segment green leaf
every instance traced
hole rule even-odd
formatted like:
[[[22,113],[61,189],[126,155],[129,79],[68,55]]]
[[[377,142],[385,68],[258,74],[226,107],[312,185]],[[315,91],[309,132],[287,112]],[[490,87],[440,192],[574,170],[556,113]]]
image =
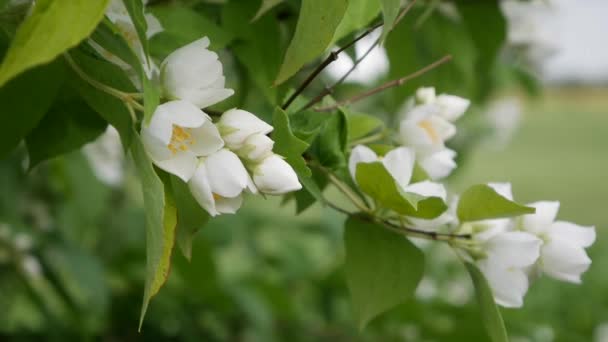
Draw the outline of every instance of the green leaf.
[[[374,132],[381,130],[384,126],[384,122],[380,119],[374,116],[362,113],[357,113],[345,110],[346,117],[348,122],[348,141],[354,141],[358,139],[362,138]]]
[[[448,208],[441,198],[433,197],[426,198],[416,194],[405,192],[398,183],[394,179],[381,162],[375,162],[373,163],[361,163],[357,165],[356,176],[356,180],[361,190],[376,200],[382,207],[390,209],[400,214],[410,216],[429,219],[437,217]]]
[[[144,11],[144,4],[142,0],[122,0],[125,6],[134,25],[139,39],[145,55],[146,59],[145,63],[148,63],[149,49],[149,44],[147,36],[147,31],[148,29]]]
[[[480,309],[483,323],[490,337],[493,342],[507,342],[509,341],[506,329],[502,317],[498,308],[495,303],[491,289],[483,275],[475,265],[465,262],[465,265],[472,279],[475,288],[476,296]]]
[[[309,145],[305,142],[293,135],[287,114],[278,106],[273,113],[273,122],[274,130],[272,134],[272,138],[275,142],[274,148],[274,152],[284,157],[287,162],[292,166],[304,188],[319,201],[323,201],[323,197],[320,189],[316,183],[311,178],[312,174],[305,161],[302,155],[307,149]]]
[[[493,67],[499,51],[506,39],[507,33],[507,25],[500,6],[500,1],[492,1],[474,2],[462,0],[456,2],[458,10],[477,50],[477,59],[475,62],[477,72],[474,74],[478,77],[480,84],[478,90],[482,98],[488,95],[491,89],[491,82],[490,77],[492,74],[491,70]]]
[[[336,30],[333,40],[335,42],[339,40],[347,35],[368,25],[373,19],[377,17],[380,11],[380,3],[377,1],[371,0],[349,0],[348,7],[341,22]]]
[[[255,22],[256,21],[265,14],[273,8],[282,2],[284,0],[262,0],[262,2],[257,11],[251,22]]]
[[[531,207],[527,207],[514,202],[497,193],[494,189],[487,185],[482,184],[475,185],[466,190],[460,197],[457,210],[457,214],[461,222],[498,218],[510,217],[534,213],[535,209]]]
[[[107,124],[101,117],[80,98],[71,98],[70,100],[58,101],[54,104],[35,129],[27,135],[26,140],[30,163],[29,168],[33,168],[38,164],[43,161],[77,149],[96,138],[105,131]]]
[[[385,39],[388,34],[391,30],[399,13],[400,8],[401,4],[401,0],[379,0],[382,6],[383,20],[383,28],[382,39]]]
[[[324,113],[322,114],[329,117],[323,124],[318,135],[309,150],[310,152],[320,164],[329,168],[334,169],[345,167],[347,165],[346,154],[348,131],[347,121],[343,112],[339,111],[331,114]]]
[[[33,7],[32,13],[26,18],[19,28],[0,67],[0,86],[4,85],[7,81],[24,71],[38,65],[48,63],[64,51],[76,45],[93,31],[99,21],[103,18],[104,12],[110,0],[38,0]]]
[[[279,22],[271,17],[263,18],[247,25],[242,24],[247,22],[256,9],[256,1],[233,1],[224,6],[222,13],[223,27],[239,39],[230,46],[239,62],[244,65],[249,75],[255,84],[263,93],[272,106],[278,105],[279,93],[284,91],[283,87],[273,87],[273,81],[279,70],[281,59],[281,53],[283,49]]]
[[[356,217],[351,217],[345,222],[344,240],[346,253],[345,262],[345,272],[346,280],[352,299],[353,307],[358,320],[360,330],[364,328],[369,322],[380,314],[398,305],[411,298],[423,275],[424,265],[424,254],[404,237],[390,232],[383,227],[379,225],[362,221]]]
[[[223,48],[233,40],[233,36],[204,15],[200,13],[181,5],[159,5],[151,8],[151,12],[158,18],[163,27],[164,31],[157,34],[150,39],[150,46],[151,54],[158,58],[163,59],[176,49],[192,42],[206,36],[210,39],[210,49],[214,50],[218,50]]]
[[[92,86],[73,71],[69,81],[73,88],[78,91],[80,95],[90,107],[94,109],[99,115],[116,128],[120,135],[125,150],[129,148],[132,138],[132,127],[133,123],[129,111],[123,102],[117,98],[106,93]],[[69,52],[74,61],[83,72],[90,77],[104,84],[124,92],[135,92],[136,90],[131,82],[127,77],[122,69],[115,65],[107,61],[90,57],[76,50]]]
[[[139,137],[131,145],[131,152],[138,172],[142,187],[146,225],[146,254],[147,258],[146,269],[146,279],[140,319],[140,329],[151,298],[156,295],[165,282],[169,274],[171,255],[175,240],[175,231],[177,223],[177,215],[174,201],[169,192],[166,192],[163,183],[155,171]]]
[[[39,122],[51,106],[64,79],[65,68],[61,60],[27,71],[0,88],[0,103],[2,103],[2,125],[0,125],[0,158],[5,156],[16,147],[19,143]],[[31,96],[35,93],[35,99]]]
[[[296,28],[295,33],[285,55],[284,60],[274,84],[276,85],[281,84],[297,72],[305,64],[316,58],[325,51],[332,41],[335,32],[345,13],[347,6],[347,0],[303,0]]]
[[[199,205],[192,195],[187,185],[182,180],[175,176],[171,176],[171,186],[175,200],[177,211],[177,242],[182,252],[187,259],[191,261],[192,251],[192,242],[196,233],[206,224],[210,217],[208,213]]]

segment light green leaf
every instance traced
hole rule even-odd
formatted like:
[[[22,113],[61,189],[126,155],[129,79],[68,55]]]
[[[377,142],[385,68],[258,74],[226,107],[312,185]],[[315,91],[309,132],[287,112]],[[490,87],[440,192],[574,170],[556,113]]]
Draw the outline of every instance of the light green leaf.
[[[351,217],[345,222],[344,240],[346,253],[345,262],[345,272],[346,280],[352,299],[353,307],[358,320],[360,330],[364,328],[369,322],[380,314],[398,305],[411,298],[423,275],[424,265],[424,254],[404,237],[390,232],[380,225],[366,222],[356,217]]]
[[[347,0],[303,0],[294,36],[288,48],[278,75],[274,83],[276,85],[281,84],[297,72],[305,64],[316,58],[326,50],[332,41],[335,32],[345,13],[347,6]]]
[[[4,85],[7,81],[24,71],[38,65],[50,62],[63,52],[76,45],[93,31],[97,24],[103,17],[104,11],[110,0],[38,0],[33,6],[32,12],[20,26],[0,67],[0,86]]]
[[[458,203],[457,214],[461,222],[498,218],[510,217],[534,213],[536,209],[518,204],[500,195],[488,185],[480,184],[471,187],[462,193]]]
[[[380,130],[384,127],[384,122],[380,119],[374,116],[368,115],[368,114],[352,112],[348,110],[344,110],[348,123],[348,140],[353,141],[364,137],[372,133],[376,132]]]
[[[251,23],[256,21],[265,14],[273,8],[282,2],[284,0],[262,0],[262,2],[254,17],[251,19]]]
[[[348,7],[345,14],[336,31],[333,39],[334,43],[347,35],[368,25],[373,19],[377,17],[380,11],[380,4],[378,1],[362,0],[349,0]]]
[[[204,15],[184,6],[178,5],[159,5],[151,8],[151,12],[158,18],[163,27],[164,31],[152,37],[150,41],[150,53],[159,59],[163,59],[176,49],[192,42],[206,36],[210,39],[210,49],[215,50],[220,50],[233,40],[233,36]]]
[[[84,80],[76,73],[72,72],[69,80],[72,87],[76,90],[89,106],[95,110],[99,115],[116,128],[120,135],[123,146],[126,151],[130,145],[132,138],[132,127],[133,123],[130,114],[125,105],[121,100],[102,91],[92,86]],[[76,50],[69,52],[74,61],[83,72],[90,77],[104,84],[125,92],[135,92],[136,90],[131,82],[127,77],[122,69],[112,63],[102,60],[90,57]]]
[[[142,186],[146,224],[146,254],[147,258],[146,269],[146,279],[140,319],[140,329],[151,298],[156,295],[165,282],[169,274],[171,255],[175,240],[175,231],[177,223],[177,215],[174,201],[169,192],[166,192],[163,183],[157,174],[138,136],[131,145],[131,150]]]
[[[356,176],[356,180],[361,190],[376,200],[378,204],[385,208],[393,210],[399,214],[416,217],[429,219],[437,217],[448,208],[441,198],[433,197],[426,198],[416,194],[405,192],[397,183],[381,162],[375,162],[373,163],[361,163],[357,165]]]
[[[319,201],[323,201],[323,197],[321,191],[316,183],[311,178],[312,174],[305,161],[302,155],[307,149],[309,145],[305,142],[293,135],[287,114],[281,108],[277,107],[274,112],[273,117],[273,122],[274,130],[271,136],[275,142],[274,148],[274,152],[284,157],[288,163],[292,166],[304,188],[314,197]]]
[[[382,39],[386,38],[386,37],[391,30],[397,17],[398,16],[401,4],[401,0],[379,0],[382,6],[383,18],[384,23],[383,28]]]
[[[39,122],[51,106],[63,81],[66,69],[61,61],[56,62],[27,71],[0,88],[0,103],[2,103],[2,125],[0,125],[0,159],[16,147],[19,143]],[[32,94],[36,95],[34,101]]]
[[[196,233],[206,224],[210,217],[208,213],[198,204],[192,195],[187,185],[182,180],[175,176],[171,176],[171,186],[175,200],[177,211],[177,219],[178,223],[177,230],[177,242],[182,252],[187,259],[191,261],[192,251],[192,242]]]
[[[477,299],[480,309],[483,323],[490,337],[493,342],[507,342],[509,341],[506,329],[500,312],[495,303],[492,291],[484,276],[475,265],[466,262],[465,265],[470,275],[474,285]]]
[[[54,104],[35,129],[30,132],[25,139],[29,155],[30,165],[30,169],[43,161],[77,149],[96,138],[105,131],[107,124],[99,115],[80,98],[71,97],[70,99],[58,101]]]

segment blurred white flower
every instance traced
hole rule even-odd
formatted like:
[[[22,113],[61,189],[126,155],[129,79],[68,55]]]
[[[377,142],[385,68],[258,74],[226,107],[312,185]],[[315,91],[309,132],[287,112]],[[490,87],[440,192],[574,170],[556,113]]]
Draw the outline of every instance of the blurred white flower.
[[[242,203],[242,192],[249,187],[251,183],[249,174],[236,154],[226,149],[220,149],[220,150],[206,157],[200,158],[198,166],[194,174],[188,183],[191,193],[200,205],[212,216],[228,213],[235,213],[240,207]]]
[[[456,161],[455,163],[456,152],[446,147],[438,151],[424,155],[424,154],[419,157],[419,164],[431,179],[435,180],[447,177],[457,166]]]
[[[208,116],[196,106],[186,101],[177,101],[165,102],[157,107],[148,125],[143,124],[141,134],[142,140],[146,149],[154,163],[160,168],[179,177],[186,182],[191,178],[197,168],[198,162],[198,157],[208,156],[222,148],[224,144],[217,129]]]
[[[298,190],[302,188],[302,186],[299,182],[297,175],[291,166],[281,157],[275,154],[272,154],[264,159],[253,167],[253,180],[258,190],[263,193],[273,195],[279,195]]]
[[[400,122],[399,129],[399,140],[403,145],[412,147],[418,152],[427,153],[437,151],[445,147],[444,142],[456,134],[456,127],[449,121],[439,115],[439,107],[434,104],[424,104],[416,106],[408,111],[404,119]]]
[[[225,88],[225,78],[223,74],[223,68],[221,63],[218,59],[218,54],[207,49],[210,43],[208,38],[204,37],[178,49],[173,52],[162,62],[160,76],[162,88],[165,96],[170,99],[179,99],[188,101],[194,104],[200,108],[204,108],[215,104],[225,99],[234,94],[232,89]]]
[[[252,141],[247,141],[247,139],[256,134],[266,135],[272,131],[273,127],[257,117],[256,115],[244,110],[234,108],[224,112],[216,125],[225,142],[227,147],[234,151],[236,151],[242,148],[248,143],[252,143]],[[258,143],[261,143],[258,137]]]
[[[385,156],[380,157],[371,149],[363,145],[357,145],[351,152],[348,165],[351,176],[356,183],[356,171],[358,163],[369,163],[381,161],[385,168],[404,191],[418,194],[427,197],[439,197],[445,200],[446,196],[446,191],[442,184],[426,181],[410,184],[415,164],[415,154],[412,149],[405,147],[399,147],[389,151]]]
[[[510,141],[520,124],[522,112],[522,105],[520,100],[514,96],[505,97],[492,101],[485,113],[486,118],[493,131],[493,136],[492,136],[499,148],[505,147]]]
[[[21,265],[22,269],[26,274],[28,276],[33,278],[38,277],[42,275],[42,267],[39,261],[36,257],[33,256],[28,254],[24,256],[21,260]]]
[[[96,177],[105,184],[114,187],[118,186],[122,183],[124,176],[124,163],[125,159],[118,132],[113,126],[108,126],[105,132],[93,142],[84,146],[83,151]]]
[[[590,246],[595,242],[596,235],[594,227],[586,227],[563,221],[555,221],[559,208],[559,202],[542,201],[528,204],[536,209],[536,213],[522,216],[519,222],[518,228],[535,235],[543,240],[540,257],[537,267],[544,273],[556,279],[574,283],[580,283],[582,274],[589,268],[591,261],[584,249]]]

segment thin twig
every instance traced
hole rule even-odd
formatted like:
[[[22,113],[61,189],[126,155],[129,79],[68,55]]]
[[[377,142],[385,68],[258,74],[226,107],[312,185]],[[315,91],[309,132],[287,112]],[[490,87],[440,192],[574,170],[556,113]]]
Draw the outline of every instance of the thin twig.
[[[302,93],[308,86],[326,67],[337,59],[339,54],[355,44],[357,42],[365,37],[384,24],[383,22],[379,22],[366,30],[361,34],[351,41],[337,50],[330,53],[323,62],[316,67],[286,101],[281,107],[285,110],[290,106],[292,102],[296,99],[298,95]],[[412,0],[401,12],[396,19],[392,26],[393,29],[397,23],[398,23],[414,4],[417,0]],[[323,96],[331,93],[331,89],[330,91]],[[338,83],[332,87],[335,87]],[[352,70],[348,72],[349,74]]]
[[[437,241],[450,241],[462,239],[465,240],[469,240],[472,238],[471,234],[457,234],[443,233],[432,231],[422,230],[395,224],[387,220],[377,218],[363,215],[358,215],[357,217],[363,220],[376,223],[381,224],[391,231],[402,234],[410,236],[414,236]]]
[[[381,92],[385,90],[393,87],[400,86],[410,80],[420,76],[429,71],[451,60],[453,56],[447,55],[440,59],[413,73],[405,76],[401,78],[390,81],[384,84],[372,89],[356,95],[350,98],[336,103],[328,106],[313,109],[318,112],[329,111],[336,109],[341,106],[348,105],[363,99]]]
[[[332,94],[334,90],[338,85],[342,84],[365,58],[379,45],[381,40],[381,35],[375,41],[366,51],[363,55],[358,58],[357,59],[346,73],[337,81],[329,87],[325,87],[321,92],[309,101],[306,105],[302,107],[299,111],[304,110],[309,108],[316,103],[320,102],[325,96]],[[409,11],[412,7],[415,4],[416,0],[412,0],[400,13],[394,22],[391,28],[394,28]]]

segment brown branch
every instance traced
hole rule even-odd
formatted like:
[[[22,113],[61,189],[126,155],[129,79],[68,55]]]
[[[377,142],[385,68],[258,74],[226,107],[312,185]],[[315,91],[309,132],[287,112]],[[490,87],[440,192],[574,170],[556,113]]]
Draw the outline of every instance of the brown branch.
[[[400,86],[410,80],[420,76],[429,71],[451,60],[453,56],[447,55],[440,59],[413,73],[405,76],[401,78],[390,81],[377,87],[356,95],[350,98],[336,103],[328,106],[313,109],[318,112],[329,111],[336,109],[341,106],[348,105],[363,99],[381,92],[387,89],[394,87]]]
[[[281,107],[284,110],[288,108],[291,104],[325,68],[337,59],[339,54],[355,44],[357,42],[365,37],[384,24],[380,22],[369,28],[360,35],[339,49],[330,53],[323,62],[316,67],[285,102]],[[412,0],[401,12],[396,19],[392,27],[393,28],[400,21],[417,0]],[[321,98],[331,93],[334,87],[341,83],[337,83],[332,86],[332,89],[326,90],[324,91],[329,91],[319,98]],[[310,103],[304,108],[308,108],[311,104]],[[351,70],[346,74],[349,74],[353,71]],[[320,97],[318,96],[314,98]]]

